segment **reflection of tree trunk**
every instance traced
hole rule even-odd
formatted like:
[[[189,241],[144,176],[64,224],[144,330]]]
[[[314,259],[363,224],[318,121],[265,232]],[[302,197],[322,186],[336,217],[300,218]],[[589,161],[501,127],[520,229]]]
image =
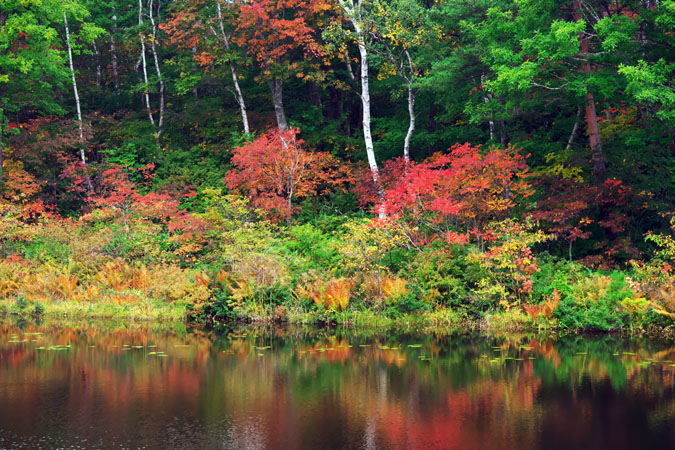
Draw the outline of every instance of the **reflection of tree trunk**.
[[[590,90],[586,95],[585,119],[589,138],[589,142],[592,154],[592,160],[591,160],[593,172],[596,177],[602,177],[606,170],[605,161],[600,136],[594,97]],[[583,73],[591,73],[591,67],[588,62],[589,44],[584,31],[579,34],[580,50],[580,55],[584,61],[581,66]],[[575,21],[583,19],[581,11],[580,0],[574,0]]]
[[[272,94],[273,104],[277,122],[279,129],[283,131],[288,130],[288,125],[285,114],[283,102],[283,84],[281,80],[277,79],[273,79],[268,82]]]

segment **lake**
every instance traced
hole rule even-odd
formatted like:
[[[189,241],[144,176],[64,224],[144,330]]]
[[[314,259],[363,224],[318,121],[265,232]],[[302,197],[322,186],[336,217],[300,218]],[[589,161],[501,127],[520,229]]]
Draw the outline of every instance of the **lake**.
[[[182,324],[58,323],[35,323],[6,318],[0,322],[0,448],[90,448],[375,449],[598,449],[675,448],[675,347],[664,342],[592,336],[545,338],[529,335],[490,337],[399,334],[391,331],[270,327],[229,328],[218,331],[185,328]]]

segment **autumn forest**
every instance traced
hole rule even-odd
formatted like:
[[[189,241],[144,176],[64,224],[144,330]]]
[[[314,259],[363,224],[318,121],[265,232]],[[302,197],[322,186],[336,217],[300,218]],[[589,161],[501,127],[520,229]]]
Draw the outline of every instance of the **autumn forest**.
[[[424,327],[655,333],[672,329],[675,312],[675,0],[183,0],[0,0],[0,312],[17,315],[176,320],[210,325],[238,321],[367,325],[416,324]]]

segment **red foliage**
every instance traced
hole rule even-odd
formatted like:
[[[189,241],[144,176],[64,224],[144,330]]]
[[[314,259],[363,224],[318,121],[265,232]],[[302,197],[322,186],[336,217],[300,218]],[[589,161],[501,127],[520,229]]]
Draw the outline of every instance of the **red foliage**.
[[[506,217],[518,197],[523,198],[532,194],[533,190],[525,180],[528,176],[528,168],[523,157],[511,146],[505,149],[491,148],[485,152],[468,144],[458,144],[451,148],[449,154],[436,154],[419,164],[411,163],[401,177],[386,189],[386,211],[393,217],[402,219],[419,232],[416,238],[422,242],[428,242],[440,237],[452,243],[466,243],[472,235],[481,243],[492,238],[490,231],[485,228],[488,222]]]
[[[319,20],[322,15],[333,8],[330,3],[324,0],[252,0],[241,5],[237,35],[234,41],[248,52],[257,62],[260,67],[267,71],[272,70],[272,66],[281,64],[290,53],[298,50],[302,52],[305,58],[323,55],[324,51],[318,42],[316,29],[311,26],[312,22]]]
[[[302,149],[304,141],[297,137],[299,130],[295,128],[283,131],[276,128],[250,142],[233,150],[232,164],[237,167],[229,172],[225,180],[229,188],[248,195],[251,199],[254,206],[270,213],[273,219],[284,217],[288,222],[294,210],[292,202],[295,197],[306,197],[318,193],[322,188],[330,189],[348,181],[350,177],[349,170],[336,157],[324,152],[313,152]]]
[[[609,179],[598,185],[591,185],[570,179],[562,179],[550,176],[543,176],[536,179],[536,184],[545,194],[537,203],[537,208],[528,215],[539,222],[551,233],[568,242],[569,246],[569,257],[572,258],[572,244],[578,240],[589,239],[594,232],[598,240],[595,249],[601,253],[585,257],[582,262],[590,265],[608,268],[615,264],[619,256],[638,257],[638,252],[627,237],[620,237],[619,234],[625,231],[629,223],[629,212],[640,208],[641,203],[630,187],[619,180]]]
[[[354,189],[356,196],[361,207],[365,208],[380,201],[380,199],[377,188],[374,183],[371,169],[366,165],[356,174],[356,183]],[[405,174],[405,161],[403,157],[398,157],[384,162],[380,171],[380,182],[385,191],[394,187],[396,183],[400,181]]]

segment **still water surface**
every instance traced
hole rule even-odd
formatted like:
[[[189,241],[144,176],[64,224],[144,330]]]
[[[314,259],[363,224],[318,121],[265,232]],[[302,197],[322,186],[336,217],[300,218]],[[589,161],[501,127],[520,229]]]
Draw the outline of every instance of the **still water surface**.
[[[607,337],[578,337],[552,340],[532,336],[486,337],[457,337],[289,328],[237,329],[220,332],[116,323],[41,324],[0,321],[0,448],[71,448],[396,449],[644,449],[675,448],[675,346],[653,341],[633,341]]]

